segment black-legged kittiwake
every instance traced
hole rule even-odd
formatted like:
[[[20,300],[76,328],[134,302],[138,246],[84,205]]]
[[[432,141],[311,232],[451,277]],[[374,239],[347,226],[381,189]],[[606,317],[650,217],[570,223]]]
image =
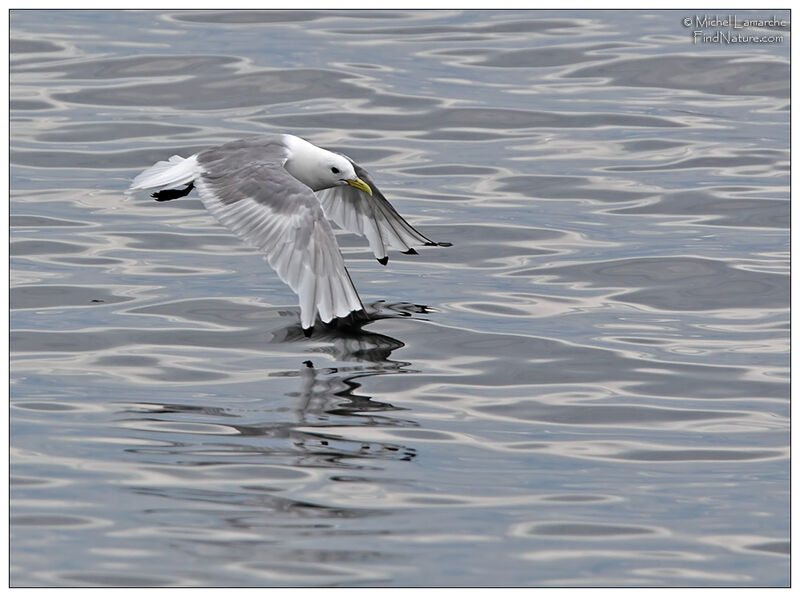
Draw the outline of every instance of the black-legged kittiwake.
[[[416,255],[413,245],[450,246],[432,241],[406,222],[385,198],[365,170],[346,156],[320,148],[301,138],[287,134],[272,134],[252,137],[223,144],[185,158],[175,155],[150,167],[135,178],[129,190],[165,189],[151,195],[160,202],[184,196],[196,187],[204,205],[217,220],[237,234],[249,245],[262,251],[266,260],[299,297],[302,328],[306,335],[311,335],[317,312],[324,323],[363,311],[363,306],[346,268],[328,218],[344,229],[366,237],[377,260],[386,266],[388,248]],[[189,186],[179,191],[173,188],[185,184]]]

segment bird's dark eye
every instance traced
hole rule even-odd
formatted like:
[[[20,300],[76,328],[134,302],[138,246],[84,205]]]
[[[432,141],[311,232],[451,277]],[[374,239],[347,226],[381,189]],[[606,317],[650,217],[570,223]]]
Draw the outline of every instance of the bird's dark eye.
[[[335,174],[339,174],[339,169],[335,167],[332,167],[331,170],[331,172]]]

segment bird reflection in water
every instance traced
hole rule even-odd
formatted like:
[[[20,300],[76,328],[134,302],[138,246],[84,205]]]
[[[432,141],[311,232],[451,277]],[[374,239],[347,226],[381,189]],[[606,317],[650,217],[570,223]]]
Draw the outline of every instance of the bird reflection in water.
[[[391,353],[405,345],[399,339],[362,329],[363,323],[353,326],[330,326],[314,332],[315,349],[320,356],[300,362],[297,369],[271,373],[270,378],[297,378],[296,389],[273,401],[265,393],[263,409],[253,409],[253,402],[227,404],[223,396],[206,395],[189,405],[165,402],[128,404],[125,412],[137,414],[126,422],[126,428],[143,429],[161,445],[132,446],[124,451],[148,455],[162,476],[174,474],[179,483],[159,483],[160,476],[135,486],[133,492],[178,500],[180,507],[167,506],[147,510],[152,525],[174,525],[175,516],[184,513],[189,503],[235,506],[235,516],[226,507],[216,525],[225,528],[245,529],[281,527],[286,516],[295,528],[304,524],[297,519],[311,519],[314,532],[326,533],[328,527],[321,519],[357,518],[382,514],[381,508],[349,507],[286,493],[289,486],[302,494],[307,481],[318,477],[299,474],[295,485],[285,477],[287,469],[325,471],[328,483],[364,481],[369,471],[381,471],[381,461],[411,461],[416,455],[415,448],[383,439],[366,441],[358,430],[365,427],[390,428],[419,426],[416,421],[399,415],[407,410],[359,393],[364,377],[411,372],[410,363],[391,360]],[[427,312],[423,306],[381,304],[372,320]],[[308,342],[298,324],[277,332],[283,342]],[[312,359],[320,361],[323,353],[338,361],[348,366],[318,368]],[[190,550],[195,542],[176,539]],[[270,471],[278,475],[276,484],[270,481]]]
[[[364,459],[389,459],[412,460],[416,451],[409,446],[383,441],[365,441],[347,437],[348,429],[368,426],[385,428],[417,427],[416,421],[397,415],[406,409],[358,393],[363,378],[412,372],[411,363],[391,359],[391,353],[405,345],[401,340],[364,329],[369,320],[321,326],[315,330],[313,351],[323,358],[346,363],[337,367],[318,367],[319,359],[313,356],[299,364],[298,369],[269,373],[270,378],[286,377],[298,379],[297,391],[285,392],[292,404],[261,411],[267,421],[253,421],[254,410],[240,411],[233,405],[226,405],[217,397],[209,396],[214,402],[205,404],[149,403],[140,402],[124,410],[146,416],[136,418],[151,431],[158,429],[168,430],[188,424],[200,441],[179,443],[167,448],[138,448],[133,451],[180,452],[183,456],[211,454],[252,455],[257,453],[293,466],[335,466],[339,468],[364,468]],[[405,303],[374,303],[369,306],[371,321],[428,313],[427,307]],[[298,323],[272,332],[272,343],[308,343]],[[212,424],[214,431],[209,435],[203,434],[197,425]],[[280,415],[288,410],[294,413],[293,420],[287,420]],[[219,427],[227,428],[229,433],[218,434]]]
[[[403,342],[389,336],[364,330],[365,321],[348,321],[326,326],[315,333],[315,339],[324,343],[318,352],[330,354],[335,360],[368,363],[369,367],[359,366],[316,368],[312,360],[304,361],[298,371],[286,372],[272,375],[299,376],[300,390],[286,395],[299,398],[296,408],[299,428],[306,428],[294,437],[294,445],[317,458],[339,461],[343,458],[366,457],[412,459],[416,454],[415,449],[398,444],[349,440],[341,432],[349,426],[407,427],[418,425],[413,420],[382,414],[406,410],[356,393],[361,386],[359,379],[372,376],[410,372],[410,363],[389,359],[393,351],[404,346]],[[408,316],[412,313],[428,313],[426,306],[399,303],[383,306],[378,310],[371,304],[372,320]],[[327,433],[324,428],[335,428],[337,433]],[[298,325],[296,332],[298,340],[302,333]],[[307,431],[308,426],[320,429],[312,432]]]

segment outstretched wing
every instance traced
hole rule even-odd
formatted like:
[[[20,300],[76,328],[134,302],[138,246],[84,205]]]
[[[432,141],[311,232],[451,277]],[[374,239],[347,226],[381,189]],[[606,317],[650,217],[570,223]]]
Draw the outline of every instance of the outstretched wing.
[[[203,173],[194,181],[201,199],[210,213],[221,223],[238,235],[249,245],[263,252],[266,259],[279,275],[299,296],[302,328],[312,328],[317,311],[324,323],[336,317],[343,317],[363,307],[347,271],[333,232],[314,193],[285,170],[283,164],[284,158],[264,162],[242,161],[247,166],[232,168],[234,160],[214,159],[213,155],[200,154],[198,158]]]
[[[318,191],[316,194],[327,216],[343,229],[364,236],[368,239],[370,247],[376,258],[384,265],[388,259],[387,252],[389,248],[407,252],[415,245],[438,245],[423,235],[402,218],[384,196],[372,180],[367,171],[347,158],[353,164],[356,174],[371,187],[374,195],[371,196],[353,187],[345,185]]]

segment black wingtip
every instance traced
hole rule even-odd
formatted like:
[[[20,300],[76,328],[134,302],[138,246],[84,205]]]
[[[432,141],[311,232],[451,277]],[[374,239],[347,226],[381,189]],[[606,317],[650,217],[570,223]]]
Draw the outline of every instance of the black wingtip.
[[[193,180],[183,189],[165,189],[151,194],[152,198],[159,202],[167,201],[179,198],[188,195],[194,187]]]
[[[438,242],[430,241],[432,242],[427,242],[423,245],[426,246],[434,246],[447,247],[451,247],[453,243],[447,242]]]
[[[312,327],[302,329],[303,331],[304,336],[307,338],[311,337],[312,334],[314,329],[314,326],[310,326]]]
[[[408,255],[418,255],[418,252],[413,248],[409,248],[409,250],[408,251],[404,251],[401,253]]]
[[[325,325],[329,328],[341,329],[354,328],[358,328],[371,319],[364,309],[358,309],[352,311],[346,315],[341,317],[335,317]]]
[[[384,256],[383,258],[378,258],[377,260],[381,265],[386,266],[388,262],[388,256]]]

